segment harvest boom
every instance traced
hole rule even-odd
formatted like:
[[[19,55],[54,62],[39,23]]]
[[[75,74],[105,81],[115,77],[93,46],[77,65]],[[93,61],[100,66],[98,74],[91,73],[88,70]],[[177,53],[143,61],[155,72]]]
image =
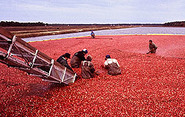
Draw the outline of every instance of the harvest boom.
[[[57,83],[63,83],[67,84],[75,82],[76,74],[72,72],[65,67],[54,61],[54,60],[38,50],[19,38],[10,34],[10,33],[1,28],[0,29],[0,47],[2,48],[0,52],[0,62],[1,62],[11,67],[17,68],[28,73],[30,75],[37,76],[41,78],[46,81]]]

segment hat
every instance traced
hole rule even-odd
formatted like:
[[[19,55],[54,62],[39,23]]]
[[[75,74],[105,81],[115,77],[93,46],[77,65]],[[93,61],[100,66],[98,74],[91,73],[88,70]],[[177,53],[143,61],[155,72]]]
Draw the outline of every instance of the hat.
[[[65,53],[64,56],[68,58],[70,58],[70,54],[69,53]]]
[[[82,52],[84,52],[86,55],[88,53],[87,49],[83,49]]]
[[[110,55],[106,55],[106,58],[111,58]]]
[[[92,58],[89,54],[87,57],[87,61],[91,61],[92,59]]]

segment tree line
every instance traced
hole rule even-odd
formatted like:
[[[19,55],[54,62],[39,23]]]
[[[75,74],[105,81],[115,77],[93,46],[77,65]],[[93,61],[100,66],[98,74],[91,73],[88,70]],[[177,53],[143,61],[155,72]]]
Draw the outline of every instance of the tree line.
[[[0,24],[0,26],[6,27],[9,26],[44,26],[49,25],[47,23],[39,22],[23,22],[25,23],[20,22],[8,21],[1,21]]]
[[[132,23],[128,24],[51,24],[40,22],[22,22],[6,21],[1,21],[0,24],[0,26],[6,27],[11,26],[165,26],[180,27],[185,27],[185,21],[181,21],[169,22],[162,24],[130,24]]]
[[[185,21],[177,21],[173,22],[169,22],[164,24],[166,26],[171,26],[174,27],[172,26],[177,27],[185,27]]]

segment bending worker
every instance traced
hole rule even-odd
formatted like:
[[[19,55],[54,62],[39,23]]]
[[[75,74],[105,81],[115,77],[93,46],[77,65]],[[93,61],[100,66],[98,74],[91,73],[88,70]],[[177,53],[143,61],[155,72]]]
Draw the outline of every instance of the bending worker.
[[[88,53],[87,49],[83,49],[83,50],[75,53],[72,58],[70,63],[73,69],[74,68],[79,68],[81,64],[81,61],[85,60],[85,57],[84,56]]]
[[[57,63],[58,62],[62,65],[69,69],[69,70],[74,71],[72,69],[68,64],[67,60],[70,59],[70,54],[69,53],[65,53],[65,54],[61,56],[57,59]]]
[[[91,38],[95,38],[95,34],[92,30],[91,33]]]
[[[105,61],[106,60],[104,63],[104,66],[107,70],[108,68],[108,74],[111,75],[117,75],[121,74],[121,70],[119,65],[116,59],[111,59],[110,55],[106,55]]]
[[[149,52],[146,54],[152,53],[156,53],[157,47],[152,41],[153,40],[149,40]]]
[[[88,79],[89,78],[93,78],[94,77],[94,73],[95,71],[93,63],[90,61],[92,61],[92,57],[90,56],[91,55],[87,56],[87,59],[83,61],[82,60],[82,65],[81,72],[82,78]]]

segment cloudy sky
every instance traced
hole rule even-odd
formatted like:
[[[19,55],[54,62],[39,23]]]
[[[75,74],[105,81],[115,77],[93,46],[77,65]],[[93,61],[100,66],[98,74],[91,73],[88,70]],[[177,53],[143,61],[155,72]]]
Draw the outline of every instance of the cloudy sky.
[[[30,21],[32,22],[39,21],[47,23],[162,23],[170,21],[180,21],[185,20],[185,0],[0,0],[0,21],[18,21],[25,22]]]

